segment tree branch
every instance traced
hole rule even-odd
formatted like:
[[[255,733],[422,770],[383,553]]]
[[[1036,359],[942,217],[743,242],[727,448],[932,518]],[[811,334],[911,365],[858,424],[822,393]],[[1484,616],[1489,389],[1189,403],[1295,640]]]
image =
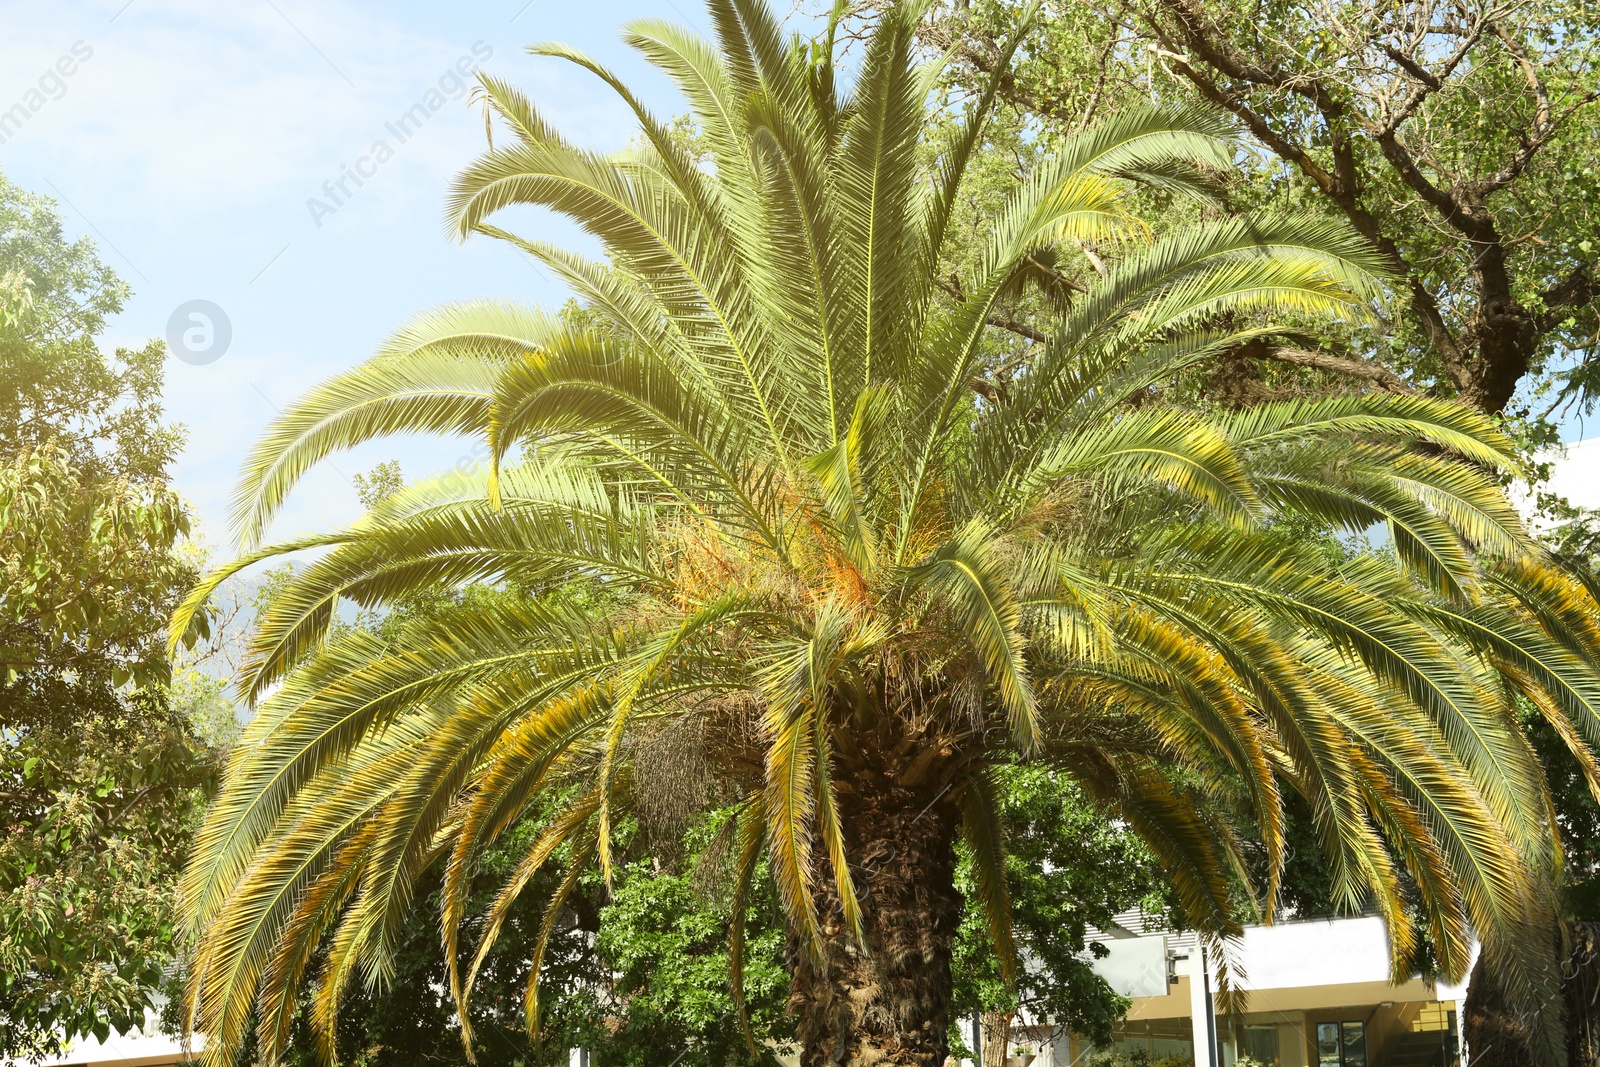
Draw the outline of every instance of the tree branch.
[[[1538,317],[1538,326],[1541,332],[1552,330],[1566,317],[1569,310],[1590,304],[1600,297],[1600,287],[1593,274],[1591,264],[1586,262],[1579,264],[1560,281],[1546,289],[1540,296],[1547,310]]]
[[[1029,325],[1021,322],[1002,312],[997,311],[990,314],[985,320],[987,325],[1003,329],[1032,341],[1044,343],[1050,339],[1050,335]]]
[[[1457,47],[1442,65],[1440,74],[1432,73],[1404,52],[1387,44],[1380,46],[1381,50],[1403,70],[1419,83],[1395,112],[1379,127],[1373,131],[1375,136],[1391,135],[1410,118],[1429,96],[1443,89],[1447,80],[1481,38],[1482,28],[1475,26],[1470,32],[1463,34]]]
[[[1257,340],[1242,346],[1236,353],[1239,357],[1271,361],[1326,371],[1365,381],[1386,392],[1397,393],[1410,393],[1414,391],[1405,381],[1384,367],[1360,358]]]

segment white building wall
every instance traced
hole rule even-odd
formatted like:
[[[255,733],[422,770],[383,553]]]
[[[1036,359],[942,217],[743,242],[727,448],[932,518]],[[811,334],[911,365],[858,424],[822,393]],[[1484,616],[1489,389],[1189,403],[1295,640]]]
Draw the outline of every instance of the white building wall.
[[[1243,989],[1285,989],[1388,981],[1389,946],[1383,922],[1378,916],[1345,919],[1301,921],[1247,928],[1236,952],[1238,983]]]

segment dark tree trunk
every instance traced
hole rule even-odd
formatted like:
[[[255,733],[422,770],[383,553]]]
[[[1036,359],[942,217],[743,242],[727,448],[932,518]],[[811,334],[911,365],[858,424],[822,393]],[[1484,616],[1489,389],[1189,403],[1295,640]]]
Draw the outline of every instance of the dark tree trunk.
[[[1530,1033],[1481,955],[1472,972],[1461,1022],[1467,1049],[1468,1067],[1524,1067],[1534,1061]]]
[[[1564,995],[1565,1023],[1569,1067],[1600,1067],[1600,1001],[1600,924],[1580,922],[1571,924],[1571,950],[1563,976],[1562,990]]]
[[[1468,1055],[1468,1067],[1520,1067],[1537,1062],[1529,1027],[1507,996],[1496,974],[1480,959],[1472,973],[1461,1022]],[[1597,1067],[1600,1063],[1600,951],[1600,924],[1572,923],[1569,929],[1570,942],[1562,972],[1563,1021],[1566,1038],[1566,1061],[1569,1067]]]
[[[941,762],[924,747],[905,742],[877,758],[835,766],[841,821],[864,922],[867,951],[862,953],[846,926],[824,853],[818,846],[816,865],[824,953],[821,968],[812,964],[797,936],[791,934],[787,948],[792,979],[790,1009],[796,1016],[802,1066],[942,1067],[947,1057],[952,995],[951,956],[962,900],[953,882],[959,813],[946,780],[929,773],[929,764]],[[917,760],[919,752],[936,758]]]

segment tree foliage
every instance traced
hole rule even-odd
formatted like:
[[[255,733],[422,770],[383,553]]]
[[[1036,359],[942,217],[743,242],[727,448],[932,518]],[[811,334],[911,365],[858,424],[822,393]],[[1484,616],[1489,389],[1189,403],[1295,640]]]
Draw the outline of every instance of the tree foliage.
[[[1109,3],[1046,5],[1000,93],[1031,120],[1057,129],[1076,130],[1102,106],[1132,97],[1178,102],[1203,99],[1234,114],[1263,156],[1258,172],[1235,192],[1239,203],[1319,210],[1349,221],[1384,261],[1393,284],[1391,328],[1346,338],[1346,347],[1255,346],[1250,357],[1316,367],[1388,388],[1409,386],[1454,395],[1489,412],[1503,411],[1525,380],[1531,388],[1517,403],[1524,415],[1536,394],[1565,380],[1580,397],[1592,391],[1596,246],[1600,244],[1594,123],[1600,84],[1600,23],[1586,4],[1555,1],[1521,5],[1433,0],[1388,4],[1318,0],[1312,3],[1203,3],[1186,0]],[[1002,43],[1023,7],[1008,0],[940,5],[924,32],[931,46],[954,51],[954,82],[973,92],[995,72]]]
[[[1166,911],[1165,881],[1147,848],[1126,828],[1109,821],[1068,779],[1039,766],[1005,767],[997,772],[997,804],[1005,832],[1007,882],[1012,904],[1013,932],[1022,964],[1013,982],[1005,981],[983,910],[968,905],[953,958],[957,1012],[962,1018],[1000,1017],[1074,1033],[1096,1044],[1106,1044],[1129,1005],[1093,970],[1092,961],[1107,951],[1089,932],[1114,930],[1116,916],[1138,907],[1158,913]],[[980,899],[969,857],[958,878],[968,902]],[[1003,1048],[1005,1035],[994,1035]]]
[[[71,682],[30,672],[0,690],[0,713],[9,736],[0,754],[0,1003],[0,1047],[8,1057],[50,1053],[69,1037],[140,1028],[182,940],[174,906],[176,882],[201,808],[217,776],[216,737],[196,730],[189,701],[160,690],[124,691],[91,670]]]
[[[158,622],[172,610],[177,593],[193,577],[193,568],[174,549],[188,529],[188,518],[175,493],[164,485],[95,479],[71,467],[66,451],[14,451],[8,466],[0,469],[0,563],[6,587],[0,606],[0,668],[9,682],[25,672],[109,669],[114,685],[132,679],[142,684],[160,684],[170,677]]]
[[[175,914],[176,879],[201,808],[219,772],[219,747],[227,742],[233,712],[216,682],[191,673],[174,680],[162,641],[162,625],[196,572],[181,550],[189,521],[165,474],[181,435],[160,421],[160,345],[105,356],[96,343],[106,317],[119,310],[127,290],[84,242],[67,242],[52,204],[0,180],[0,269],[7,303],[0,327],[0,830],[0,1057],[49,1053],[73,1036],[139,1026],[181,941]]]
[[[137,349],[120,349],[108,359],[97,341],[108,319],[120,311],[130,289],[99,257],[89,239],[67,240],[60,214],[49,199],[25,192],[0,174],[0,385],[0,433],[8,463],[21,454],[67,450],[66,464],[83,477],[110,483],[123,478],[135,485],[166,481],[166,470],[182,439],[180,430],[163,422],[160,395],[164,346],[157,340]]]

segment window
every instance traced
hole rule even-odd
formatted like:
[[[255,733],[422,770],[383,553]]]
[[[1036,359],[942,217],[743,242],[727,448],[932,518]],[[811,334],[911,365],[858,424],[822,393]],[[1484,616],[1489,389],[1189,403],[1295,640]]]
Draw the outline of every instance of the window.
[[[1366,1067],[1367,1063],[1364,1027],[1363,1022],[1344,1022],[1339,1024],[1342,1038],[1342,1067]]]
[[[1246,1026],[1243,1035],[1243,1052],[1250,1060],[1268,1067],[1277,1067],[1281,1062],[1279,1044],[1279,1034],[1276,1026]]]
[[[1168,1020],[1131,1021],[1114,1031],[1110,1048],[1137,1061],[1153,1063],[1171,1060],[1192,1064],[1195,1059],[1192,1027],[1188,1017]],[[1065,1058],[1057,1062],[1066,1063]]]
[[[1317,1027],[1318,1067],[1340,1067],[1340,1056],[1339,1027],[1337,1023],[1321,1023]]]
[[[1359,1021],[1317,1024],[1318,1067],[1367,1067],[1364,1023]]]

